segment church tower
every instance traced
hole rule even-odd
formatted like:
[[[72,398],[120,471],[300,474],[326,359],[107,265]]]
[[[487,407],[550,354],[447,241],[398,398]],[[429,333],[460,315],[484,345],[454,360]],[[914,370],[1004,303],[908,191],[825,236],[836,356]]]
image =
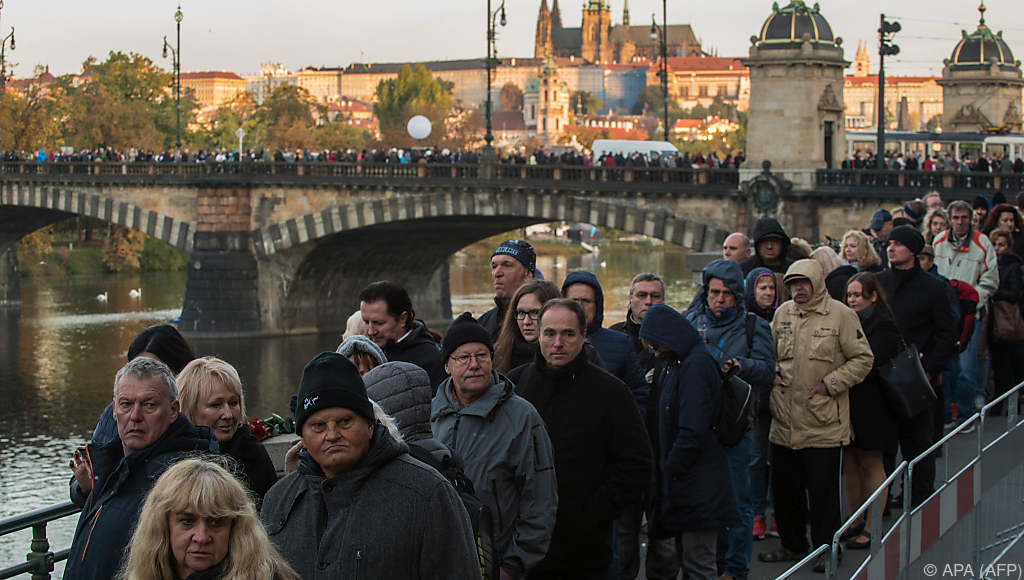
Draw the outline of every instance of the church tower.
[[[624,3],[623,14],[623,18],[622,22],[623,26],[628,27],[630,26],[630,14],[629,9],[628,0],[625,0]]]
[[[581,35],[582,35],[582,46],[581,55],[583,59],[594,63],[609,62],[612,58],[612,49],[609,39],[611,27],[611,13],[610,9],[603,0],[589,0],[583,11]]]
[[[860,41],[855,58],[854,65],[854,77],[866,77],[871,74],[870,69],[871,62],[866,43]]]
[[[534,58],[541,59],[551,52],[552,48],[552,37],[551,33],[552,15],[547,6],[547,0],[541,0],[541,4],[536,26],[535,45],[535,53]],[[557,0],[555,1],[557,8]]]

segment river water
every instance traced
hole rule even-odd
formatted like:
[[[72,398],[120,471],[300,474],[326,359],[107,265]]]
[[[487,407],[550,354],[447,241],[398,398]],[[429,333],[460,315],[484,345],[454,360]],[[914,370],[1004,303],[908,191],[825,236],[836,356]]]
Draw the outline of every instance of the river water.
[[[111,399],[113,375],[126,361],[127,348],[137,334],[150,325],[166,322],[180,314],[185,288],[185,272],[123,275],[22,279],[23,305],[20,309],[0,309],[0,519],[67,500],[70,471],[67,464],[75,448],[87,442],[100,412]],[[274,412],[286,416],[290,396],[296,392],[302,368],[316,353],[337,348],[340,336],[321,335],[263,339],[199,340],[191,342],[198,356],[216,355],[237,366],[245,388],[246,403],[251,417],[266,417]],[[595,272],[605,291],[605,325],[624,319],[630,279],[643,270],[659,273],[665,280],[668,305],[684,308],[692,297],[691,274],[684,269],[682,249],[647,249],[636,252],[578,256],[540,256],[538,266],[548,279],[560,284],[569,272],[581,269]],[[450,281],[454,314],[471,311],[478,316],[494,305],[488,257],[452,259]],[[0,537],[0,568],[23,562],[30,544],[30,531]],[[68,548],[77,518],[72,516],[47,527],[52,550]],[[130,298],[129,291],[141,288],[140,298]],[[103,303],[95,298],[104,292],[109,298]],[[64,564],[58,564],[55,578],[59,578]]]

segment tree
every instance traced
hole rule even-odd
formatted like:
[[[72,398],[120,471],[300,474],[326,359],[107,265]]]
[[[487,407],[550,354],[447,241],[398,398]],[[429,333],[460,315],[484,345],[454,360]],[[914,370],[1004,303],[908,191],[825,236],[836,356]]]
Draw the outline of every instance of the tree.
[[[929,132],[936,132],[941,126],[942,114],[936,114],[927,121],[925,130]]]
[[[103,251],[103,263],[113,272],[138,269],[140,265],[140,257],[144,248],[146,235],[125,227],[114,225],[112,229],[108,242]]]
[[[19,262],[34,265],[38,262],[45,259],[52,251],[53,239],[53,226],[46,226],[20,239],[18,243],[18,252]]]
[[[570,96],[570,110],[574,113],[585,115],[595,114],[604,106],[604,102],[588,91],[575,91]]]
[[[312,134],[316,123],[315,113],[321,120],[326,114],[326,107],[316,101],[305,88],[292,85],[283,85],[276,88],[256,111],[254,117],[257,128],[256,134],[260,135],[260,129],[265,129],[266,146],[279,149],[316,148],[316,137]]]
[[[500,93],[499,100],[504,109],[510,111],[522,111],[524,100],[522,90],[516,85],[510,82],[504,85]]]
[[[57,125],[54,119],[54,101],[46,97],[41,81],[41,76],[45,70],[41,67],[36,67],[36,76],[31,80],[23,95],[7,90],[0,99],[0,141],[6,148],[18,150],[35,150],[51,144],[57,131]]]
[[[446,83],[436,80],[423,64],[417,64],[414,71],[408,66],[404,66],[399,70],[396,78],[382,81],[377,85],[374,112],[380,123],[380,132],[385,143],[394,146],[409,146],[414,144],[414,140],[406,134],[406,125],[409,119],[416,115],[423,115],[430,119],[435,129],[424,142],[435,146],[443,141],[446,133],[438,128],[442,127],[451,107],[451,83]]]
[[[328,122],[317,128],[316,135],[317,142],[320,148],[331,150],[346,150],[350,149],[358,151],[364,149],[372,139],[368,132],[345,122],[336,120],[332,122]]]
[[[649,85],[638,97],[636,103],[633,108],[632,114],[650,116],[662,121],[664,117],[664,108],[665,104],[663,92],[661,87],[657,85]],[[670,99],[668,104],[669,106],[669,127],[673,126],[676,120],[683,118],[683,112],[678,102],[674,99]],[[655,136],[662,137],[663,133],[652,130],[651,134],[652,140]]]

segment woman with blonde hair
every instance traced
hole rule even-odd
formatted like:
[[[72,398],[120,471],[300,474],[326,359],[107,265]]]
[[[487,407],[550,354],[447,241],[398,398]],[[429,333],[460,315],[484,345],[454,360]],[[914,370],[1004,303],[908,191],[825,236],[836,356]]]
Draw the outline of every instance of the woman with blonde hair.
[[[180,460],[160,476],[143,505],[136,529],[130,542],[128,559],[118,576],[119,580],[299,580],[298,576],[280,556],[258,519],[257,512],[245,489],[215,457],[207,456]]]
[[[875,273],[882,270],[880,258],[867,235],[863,232],[858,230],[850,230],[844,234],[841,246],[841,256],[846,264],[826,275],[825,282],[830,296],[839,301],[846,301],[846,283],[857,273],[865,271]]]
[[[950,222],[947,211],[941,208],[929,210],[924,219],[924,237],[927,245],[931,245],[936,236],[946,230],[950,229]]]
[[[204,357],[192,361],[182,370],[177,379],[182,414],[195,425],[209,427],[218,441],[221,453],[229,456],[241,465],[243,481],[257,497],[257,507],[261,504],[264,496],[277,481],[277,473],[269,454],[253,435],[249,426],[242,423],[246,420],[243,390],[237,371],[233,366],[216,357]]]

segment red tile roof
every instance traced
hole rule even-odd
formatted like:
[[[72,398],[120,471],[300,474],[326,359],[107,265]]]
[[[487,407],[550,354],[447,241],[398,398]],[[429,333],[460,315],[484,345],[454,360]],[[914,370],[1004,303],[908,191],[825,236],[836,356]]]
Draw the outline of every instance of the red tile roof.
[[[201,72],[185,72],[181,73],[182,80],[202,80],[213,79],[236,80],[243,80],[240,76],[233,72],[221,71],[205,71]]]

